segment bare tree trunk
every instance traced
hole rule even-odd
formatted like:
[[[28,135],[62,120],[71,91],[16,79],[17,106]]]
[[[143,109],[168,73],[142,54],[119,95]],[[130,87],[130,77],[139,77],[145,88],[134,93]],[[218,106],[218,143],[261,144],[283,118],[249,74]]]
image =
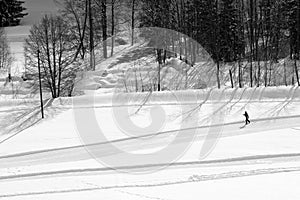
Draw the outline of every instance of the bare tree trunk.
[[[159,62],[158,67],[158,85],[157,89],[158,87],[158,91],[161,91],[161,74],[160,76],[161,72],[161,65]]]
[[[234,88],[234,83],[233,79],[232,70],[229,70],[230,77],[231,83],[232,88]]]
[[[258,5],[257,4],[257,0],[255,0],[255,11],[256,15],[255,19],[256,29],[255,39],[256,43],[256,61],[258,66],[257,79],[257,87],[260,87],[261,81],[260,83],[261,77],[261,67],[259,51],[260,49],[259,43],[261,28],[259,21],[260,21],[261,17],[258,16],[261,16],[261,13],[259,13]]]
[[[157,53],[158,67],[158,72],[157,70],[158,75],[157,78],[158,76],[157,81],[157,90],[160,91],[161,91],[161,71],[162,57],[161,52],[162,54],[162,49],[157,49]]]
[[[135,6],[136,0],[132,0],[132,5],[131,5],[132,7],[131,12],[132,10],[131,19],[131,43],[132,47],[134,45],[135,31]]]
[[[179,27],[182,27],[180,11],[179,3],[176,3],[177,20],[178,22],[179,30],[177,36],[179,48],[179,55],[181,61],[182,59],[182,44],[181,39],[182,39],[180,31],[182,30],[180,30],[181,28]]]
[[[61,94],[61,89],[62,73],[62,64],[63,48],[63,44],[62,37],[60,34],[59,39],[60,37],[59,42],[59,49],[58,54],[59,52],[58,65],[59,69],[58,76],[58,96],[62,95]],[[72,94],[72,91],[70,91],[70,94]],[[74,87],[74,84],[73,85]]]
[[[184,34],[184,45],[185,57],[185,61],[187,65],[188,62],[188,53],[187,40],[186,36]]]
[[[260,83],[261,73],[261,67],[260,60],[256,61],[258,62],[258,66],[257,79],[257,87],[260,87]]]
[[[218,89],[222,88],[221,87],[220,78],[220,63],[218,59],[217,61],[217,79]]]
[[[238,74],[239,78],[239,88],[242,88],[243,87],[242,82],[243,81],[242,78],[242,71],[241,62],[239,59],[238,64],[238,66],[239,70],[238,68],[239,73],[238,71],[239,76]]]
[[[51,55],[49,43],[49,37],[48,28],[50,28],[45,26],[44,28],[46,40],[46,54],[49,70],[51,78],[51,86],[50,86],[52,90],[52,97],[55,98],[57,97],[55,87],[52,86],[55,84],[55,80],[54,75],[52,69]]]
[[[77,49],[73,60],[75,61],[81,52],[82,52],[81,58],[84,59],[85,57],[86,50],[84,46],[84,41],[86,33],[87,25],[88,16],[89,12],[89,8],[88,4],[89,4],[88,0],[85,0],[85,14],[84,18],[83,27],[81,27],[81,23],[78,16],[78,13],[71,7],[71,12],[75,19],[76,20],[78,33],[79,39],[79,45]],[[73,5],[69,5],[71,6]]]
[[[297,64],[297,59],[294,60],[295,68],[295,73],[298,85],[300,88],[299,74]]]
[[[52,39],[52,48],[53,48],[52,52],[53,68],[53,77],[54,75],[53,89],[55,92],[57,98],[59,96],[57,95],[58,93],[56,85],[57,75],[57,70],[56,66],[57,68],[56,64],[57,66],[56,57],[56,43],[54,39]],[[56,37],[55,32],[55,27],[51,27],[52,31],[50,32],[52,33],[51,38],[55,38]]]
[[[221,87],[220,78],[220,53],[219,36],[220,38],[219,31],[219,24],[218,9],[219,9],[218,6],[219,2],[220,1],[216,0],[216,5],[217,19],[217,23],[215,29],[215,42],[216,40],[215,46],[217,54],[217,72],[216,77],[217,75],[217,81],[218,89],[222,88]]]
[[[180,60],[182,60],[182,53],[183,55],[182,50],[182,39],[181,35],[183,34],[179,33],[178,32],[179,38],[178,37],[179,41],[179,45],[180,51],[179,50],[180,56]]]
[[[287,79],[286,65],[286,63],[284,60],[284,82],[286,86],[288,86]]]
[[[265,70],[264,74],[265,72],[264,77],[265,87],[269,86],[268,85],[268,65],[266,60],[265,62]]]
[[[107,2],[106,0],[102,0],[102,23],[103,39],[103,57],[106,58],[107,58],[107,13],[106,15],[107,9]]]
[[[253,25],[254,25],[253,20],[253,15],[254,17],[253,10],[253,0],[250,0],[250,10],[249,14],[250,20],[249,28],[250,34],[249,32],[250,36],[249,35],[250,39],[249,41],[250,49],[250,60],[249,58],[250,62],[250,87],[253,87],[253,49],[254,33],[253,35],[254,30]]]
[[[135,68],[135,82],[136,94],[138,91],[138,83],[137,74],[137,70]]]
[[[297,51],[295,58],[295,68],[296,74],[298,85],[299,86],[300,86],[299,77],[298,69],[297,64],[297,59],[299,59],[300,61],[300,1],[298,0],[297,9],[297,46],[296,53]]]
[[[295,84],[295,77],[294,79],[295,73],[295,68],[293,68],[292,79],[292,86],[296,85]]]
[[[270,61],[270,65],[269,74],[269,85],[272,86],[271,82],[272,80],[272,74],[274,73],[272,73],[274,65],[273,67],[273,61]]]
[[[93,21],[93,17],[91,1],[93,0],[88,0],[89,17],[90,36],[90,42],[89,47],[90,45],[90,66],[91,70],[95,71],[95,62],[94,45],[94,38]]]
[[[112,30],[111,36],[112,34],[111,38],[112,42],[111,40],[112,43],[111,48],[111,57],[113,56],[114,52],[115,35],[115,0],[112,0],[111,3],[111,13],[112,27],[110,28],[112,28],[111,32]]]
[[[39,48],[37,53],[38,61],[38,65],[39,81],[40,97],[40,101],[41,109],[42,119],[44,119],[44,108],[43,101],[42,86],[41,73],[40,58],[40,52]]]

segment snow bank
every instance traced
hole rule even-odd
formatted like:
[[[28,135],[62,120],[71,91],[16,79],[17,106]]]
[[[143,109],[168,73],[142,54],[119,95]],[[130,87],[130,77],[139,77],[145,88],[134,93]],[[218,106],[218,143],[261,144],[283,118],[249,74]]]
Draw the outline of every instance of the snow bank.
[[[170,91],[147,93],[126,93],[104,94],[97,93],[96,90],[93,95],[82,96],[71,98],[59,98],[54,101],[53,105],[58,106],[71,106],[76,99],[76,106],[90,106],[93,101],[95,106],[106,106],[115,105],[113,106],[136,104],[149,104],[172,103],[180,104],[189,103],[221,102],[248,101],[273,101],[296,100],[300,100],[300,91],[299,87],[271,87],[269,88],[251,88],[235,89],[227,88],[219,90],[219,89],[192,90],[182,91]]]

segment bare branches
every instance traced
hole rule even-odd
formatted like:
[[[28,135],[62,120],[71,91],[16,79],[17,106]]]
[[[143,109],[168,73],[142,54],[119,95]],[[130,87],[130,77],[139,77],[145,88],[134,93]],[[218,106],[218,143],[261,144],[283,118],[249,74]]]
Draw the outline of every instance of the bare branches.
[[[0,69],[8,69],[10,66],[12,62],[12,59],[9,47],[7,42],[7,38],[5,32],[3,28],[0,28]]]
[[[53,99],[54,98],[70,93],[70,91],[66,91],[65,88],[68,88],[68,84],[71,84],[75,76],[77,69],[73,66],[74,58],[74,53],[78,49],[72,45],[72,37],[70,40],[70,35],[68,26],[64,20],[60,17],[52,16],[45,16],[39,24],[32,27],[29,38],[26,40],[25,49],[25,56],[28,62],[27,71],[30,71],[33,75],[37,74],[37,52],[40,51],[40,58],[41,62],[43,85],[51,91]]]

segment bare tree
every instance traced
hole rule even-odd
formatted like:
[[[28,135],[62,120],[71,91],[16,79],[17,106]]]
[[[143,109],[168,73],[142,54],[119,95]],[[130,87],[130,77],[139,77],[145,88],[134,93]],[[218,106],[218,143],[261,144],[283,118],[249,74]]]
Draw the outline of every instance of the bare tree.
[[[96,10],[99,10],[101,17],[101,25],[100,29],[102,30],[102,35],[103,53],[103,57],[106,58],[107,58],[107,48],[108,30],[108,21],[107,10],[108,5],[107,0],[95,0],[95,3],[97,7]]]
[[[62,96],[70,95],[73,85],[76,73],[78,68],[75,67],[74,60],[74,54],[77,48],[73,46],[73,42],[70,36],[70,29],[65,21],[61,17],[55,16],[47,16],[46,14],[39,24],[35,25],[31,28],[29,38],[25,42],[25,46],[24,50],[28,65],[26,71],[37,76],[38,64],[38,54],[40,59],[41,72],[43,84],[43,87],[50,90],[53,98],[56,98]]]
[[[7,42],[7,38],[5,32],[3,28],[0,28],[0,69],[9,69],[10,66],[12,62],[12,59],[9,47]]]
[[[103,57],[106,58],[107,58],[107,37],[108,39],[107,30],[107,2],[106,0],[102,0],[101,2],[102,14],[102,26],[103,36],[102,34],[103,38]]]
[[[94,45],[94,36],[93,19],[93,13],[92,4],[92,0],[88,0],[88,5],[89,21],[89,28],[90,32],[89,30],[90,36],[89,38],[90,42],[89,40],[90,52],[90,66],[92,70],[95,70],[95,62]]]
[[[139,27],[139,21],[140,23],[139,17],[140,19],[139,12],[141,10],[139,10],[142,3],[142,1],[132,0],[123,0],[121,4],[122,9],[120,12],[119,20],[119,24],[122,25],[122,29],[126,28],[126,32],[127,30],[129,34],[129,38],[131,45],[134,45],[135,32],[136,27]]]
[[[122,25],[125,23],[120,20],[125,18],[123,12],[125,12],[124,9],[125,6],[123,1],[121,0],[110,0],[110,25],[109,23],[111,30],[110,36],[111,34],[111,56],[115,55],[114,54],[115,40],[117,36],[118,33],[122,27]]]
[[[66,18],[72,27],[74,40],[74,44],[77,48],[74,58],[75,61],[80,54],[81,59],[84,59],[88,48],[88,43],[86,39],[87,38],[89,10],[88,11],[89,7],[89,1],[87,0],[82,1],[80,0],[64,0],[63,3],[63,9],[60,11],[65,20]]]
[[[116,0],[111,0],[111,36],[112,34],[111,40],[112,44],[111,45],[111,56],[113,56],[114,52],[115,35],[115,10]]]
[[[135,29],[134,31],[135,27],[135,11],[136,7],[135,3],[136,5],[136,0],[132,0],[131,3],[131,14],[132,12],[131,17],[131,32],[132,30],[131,35],[132,39],[131,40],[132,42],[131,44],[133,47],[134,43],[134,33]]]

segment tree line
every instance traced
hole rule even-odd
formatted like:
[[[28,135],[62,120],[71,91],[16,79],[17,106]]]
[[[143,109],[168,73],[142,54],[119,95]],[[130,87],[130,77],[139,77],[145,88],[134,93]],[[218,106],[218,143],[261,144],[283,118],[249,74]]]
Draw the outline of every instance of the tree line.
[[[95,70],[96,60],[99,56],[94,55],[101,50],[103,58],[113,56],[117,33],[126,30],[129,34],[133,46],[135,37],[135,28],[152,27],[158,27],[172,30],[181,34],[169,36],[173,44],[179,46],[179,52],[174,55],[194,67],[199,52],[195,52],[195,48],[190,45],[191,41],[197,41],[211,56],[216,64],[216,85],[220,88],[222,84],[222,75],[225,63],[234,63],[234,67],[229,69],[230,78],[233,88],[235,82],[238,87],[251,86],[265,86],[274,85],[276,77],[274,76],[276,64],[282,59],[287,57],[294,62],[293,69],[285,69],[284,73],[292,70],[291,84],[299,83],[298,66],[300,43],[299,1],[295,0],[190,0],[154,0],[150,1],[142,0],[64,0],[59,2],[62,8],[59,16],[45,16],[40,23],[32,27],[30,37],[26,40],[25,51],[27,66],[36,70],[39,57],[42,70],[43,84],[49,88],[54,98],[63,95],[70,95],[74,84],[75,74],[80,68],[78,62],[89,59],[90,70]],[[163,65],[166,59],[167,50],[159,47],[156,51],[158,64]],[[288,84],[288,75],[284,74],[286,84]],[[160,82],[158,81],[158,90],[160,90]],[[158,79],[161,75],[158,68]]]
[[[238,76],[237,81],[240,88],[247,84],[252,87],[263,85],[267,86],[273,84],[271,72],[277,70],[272,67],[273,63],[277,64],[279,60],[288,57],[294,61],[294,72],[293,81],[300,85],[297,64],[297,60],[299,60],[300,40],[300,0],[213,0],[209,1],[205,0],[166,0],[162,1],[158,0],[148,1],[141,1],[141,26],[149,27],[158,27],[165,28],[177,31],[186,35],[190,38],[195,40],[200,44],[209,52],[216,63],[217,86],[221,87],[220,78],[220,71],[223,63],[238,63]],[[189,60],[193,65],[193,52],[185,51],[187,42],[184,42],[182,52],[179,57],[184,60],[190,58]],[[176,38],[179,42],[183,38]],[[247,74],[246,81],[244,75]],[[189,40],[187,37],[183,40]]]

